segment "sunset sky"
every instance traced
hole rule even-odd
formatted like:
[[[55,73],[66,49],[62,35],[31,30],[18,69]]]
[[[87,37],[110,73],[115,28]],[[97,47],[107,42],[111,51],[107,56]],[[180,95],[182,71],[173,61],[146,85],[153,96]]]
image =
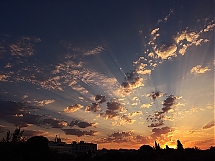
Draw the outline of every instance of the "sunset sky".
[[[116,0],[58,0],[35,1],[21,0],[6,0],[0,2],[0,138],[4,137],[8,129],[12,131],[19,126],[24,130],[24,135],[28,138],[35,135],[42,135],[53,141],[56,135],[60,135],[62,141],[69,143],[82,140],[99,144],[97,148],[117,149],[121,148],[138,149],[141,145],[146,144],[153,146],[155,139],[164,149],[165,145],[175,148],[178,138],[185,148],[196,146],[204,150],[211,146],[215,146],[214,129],[215,124],[214,119],[214,31],[215,27],[214,16],[214,0],[199,1],[193,0],[136,0],[132,1]]]

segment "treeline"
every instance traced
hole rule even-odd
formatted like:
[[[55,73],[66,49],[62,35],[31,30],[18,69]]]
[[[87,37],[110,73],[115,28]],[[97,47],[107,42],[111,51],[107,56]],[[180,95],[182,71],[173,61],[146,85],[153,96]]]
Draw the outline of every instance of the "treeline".
[[[24,131],[19,130],[21,128],[17,128],[12,134],[10,131],[7,132],[5,137],[3,137],[0,143],[0,161],[89,161],[135,161],[214,161],[215,157],[215,147],[211,147],[210,149],[206,150],[201,150],[197,147],[191,148],[184,148],[182,144],[178,139],[177,144],[177,149],[172,149],[167,146],[164,150],[160,147],[159,143],[155,142],[154,146],[152,147],[148,145],[143,145],[137,150],[128,150],[124,149],[118,150],[109,150],[105,149],[98,151],[94,154],[89,153],[80,155],[75,155],[64,153],[58,153],[56,149],[51,149],[48,144],[48,138],[41,136],[34,136],[28,139],[22,136]]]

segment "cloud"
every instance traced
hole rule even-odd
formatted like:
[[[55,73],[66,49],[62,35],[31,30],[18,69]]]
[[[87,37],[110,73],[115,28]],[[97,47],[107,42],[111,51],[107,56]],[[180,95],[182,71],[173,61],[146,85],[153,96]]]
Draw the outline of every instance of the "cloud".
[[[215,121],[212,121],[210,122],[203,127],[203,129],[207,129],[211,128],[215,126]]]
[[[40,38],[36,38],[24,37],[24,36],[19,39],[19,41],[18,39],[16,43],[12,44],[10,44],[10,49],[11,55],[16,56],[25,57],[34,55],[34,44],[39,42],[41,41]]]
[[[35,125],[41,127],[50,128],[48,127],[56,128],[60,128],[60,129],[66,126],[67,126],[68,123],[66,121],[57,119],[58,118],[53,118],[49,116],[36,114],[35,111],[35,107],[30,105],[26,103],[21,102],[9,101],[0,101],[0,116],[1,120],[5,121],[14,125],[15,126],[24,127],[28,127],[32,125]],[[40,108],[36,107],[37,110]]]
[[[105,50],[103,46],[98,46],[92,50],[89,50],[84,53],[84,56],[95,55],[100,53]]]
[[[101,95],[96,95],[95,100],[100,102],[97,102],[101,104],[105,102],[106,102],[106,97]]]
[[[112,143],[131,143],[131,144],[135,143],[142,144],[146,144],[150,143],[150,138],[142,135],[137,135],[135,136],[133,131],[117,131],[119,132],[114,132],[106,137],[102,138],[96,140],[95,142],[99,144]]]
[[[90,136],[96,136],[94,135],[98,132],[93,130],[87,131],[82,131],[78,129],[62,129],[66,135],[75,135],[79,137],[87,135]]]
[[[154,115],[149,115],[146,120],[149,121],[153,122],[147,127],[156,127],[164,125],[165,114],[169,112],[172,108],[173,105],[176,105],[176,99],[180,99],[172,95],[170,95],[163,101],[162,105],[163,105],[162,111],[156,111],[155,110]]]
[[[101,111],[101,109],[100,104],[96,103],[92,103],[90,106],[86,106],[85,111],[88,112],[92,111],[93,112]]]
[[[9,75],[1,74],[0,75],[0,82],[6,82],[7,80],[7,78],[11,77]]]
[[[44,136],[48,133],[40,130],[30,130],[24,129],[23,137],[24,136],[30,137],[35,136]]]
[[[139,107],[142,108],[148,108],[152,106],[152,104],[143,104]]]
[[[166,134],[167,134],[173,130],[169,127],[167,125],[166,127],[158,128],[154,128],[153,127],[151,136],[154,140],[155,139],[159,137],[161,137],[161,135]]]
[[[206,26],[203,30],[203,31],[200,32],[208,32],[212,30],[213,30],[213,29],[215,26],[215,24],[210,24]]]
[[[107,119],[114,119],[118,116],[119,116],[120,113],[123,113],[127,111],[125,107],[121,105],[118,101],[114,100],[110,100],[112,101],[107,102],[107,109],[103,115],[104,118]]]
[[[109,136],[105,138],[101,138],[95,142],[99,143],[110,143],[112,142],[117,143],[130,142],[132,140],[134,133],[131,131],[123,131],[121,132],[115,132],[109,135],[107,135]]]
[[[25,112],[26,109],[31,108],[25,104],[20,102],[8,101],[0,101],[0,116],[1,120],[3,120],[9,123],[11,123],[16,126],[25,127],[29,126],[29,124],[38,124],[38,121],[40,117],[39,115],[35,115]]]
[[[151,35],[153,35],[158,32],[156,31],[159,31],[159,28],[156,28],[151,31]]]
[[[196,65],[198,66],[194,66],[191,70],[191,73],[197,74],[201,74],[205,73],[205,72],[210,70],[209,67],[205,66],[207,67],[201,67],[201,65]]]
[[[154,100],[155,102],[155,98],[156,99],[163,96],[164,94],[163,93],[159,91],[154,91],[156,92],[152,92],[149,94],[146,95],[150,97]]]
[[[164,17],[166,18],[160,19],[159,18],[158,23],[162,22],[166,22],[171,15],[172,15],[174,10],[172,9],[170,9],[170,11],[168,15],[166,16]]]
[[[146,75],[146,74],[150,75],[151,74],[151,70],[150,69],[146,69],[147,65],[148,64],[141,63],[137,65],[136,69],[136,73],[139,74]]]
[[[83,108],[83,106],[79,104],[77,104],[69,106],[64,109],[64,112],[69,113],[74,112],[82,108]]]
[[[184,55],[186,52],[187,48],[193,45],[197,46],[201,44],[203,42],[209,42],[207,41],[209,40],[200,38],[200,36],[203,31],[197,32],[193,32],[195,31],[190,32],[186,30],[185,30],[181,32],[179,32],[174,36],[173,37],[173,38],[177,44],[178,46],[179,52],[178,50],[179,54]]]
[[[126,73],[125,80],[126,81],[122,82],[121,87],[118,92],[124,95],[129,94],[133,91],[131,90],[133,90],[139,87],[144,86],[143,82],[143,78],[140,77],[136,70],[131,71],[130,73]]]
[[[120,118],[119,126],[120,125],[122,125],[127,123],[130,124],[134,123],[135,120],[131,118],[137,115],[138,114],[142,114],[142,111],[138,111],[136,112],[132,112],[127,114],[123,114]]]
[[[42,106],[50,104],[55,102],[55,100],[43,100],[41,101],[35,101],[33,102],[37,103],[38,106]],[[25,96],[25,98],[26,98],[26,97]]]
[[[147,127],[158,127],[164,125],[163,121],[160,121],[156,123],[152,123]]]
[[[135,120],[134,120],[130,117],[128,116],[130,115],[125,114],[121,116],[120,119],[119,125],[122,125],[126,123],[131,124],[133,124]]]
[[[186,42],[191,42],[195,44],[197,41],[200,35],[199,33],[195,32],[189,32],[185,30],[186,31],[182,31],[180,34],[178,31],[177,35],[174,36],[174,40],[178,43],[184,40],[188,41]]]
[[[158,56],[159,57],[162,59],[167,59],[173,56],[176,56],[176,53],[175,53],[177,49],[177,48],[176,44],[168,44],[170,45],[163,44],[163,46],[162,44],[160,48],[158,48],[154,47],[155,52]]]
[[[65,121],[59,120],[55,118],[50,118],[52,117],[48,118],[45,118],[39,121],[40,126],[46,126],[47,124],[48,127],[55,128],[60,128],[60,129],[67,126],[69,124]]]
[[[77,126],[80,128],[94,127],[95,127],[96,123],[87,123],[89,122],[74,120],[76,121],[71,121],[71,123],[69,125],[70,127]]]
[[[171,106],[172,106],[176,103],[175,100],[176,102],[176,97],[175,97],[172,95],[168,96],[163,102],[163,108],[162,109],[163,113],[164,113],[168,112],[171,108]]]

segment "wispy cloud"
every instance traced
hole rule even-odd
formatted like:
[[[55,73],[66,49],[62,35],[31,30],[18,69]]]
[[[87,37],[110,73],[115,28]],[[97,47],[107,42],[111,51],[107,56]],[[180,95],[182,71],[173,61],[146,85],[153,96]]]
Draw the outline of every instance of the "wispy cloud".
[[[91,50],[86,51],[84,54],[85,56],[94,55],[98,54],[105,50],[103,46],[97,46],[97,47]]]

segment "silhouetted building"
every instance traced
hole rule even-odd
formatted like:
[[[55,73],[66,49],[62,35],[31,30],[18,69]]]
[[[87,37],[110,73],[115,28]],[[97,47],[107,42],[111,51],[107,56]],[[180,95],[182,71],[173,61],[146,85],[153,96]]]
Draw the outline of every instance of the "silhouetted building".
[[[60,153],[71,153],[71,144],[66,144],[66,143],[61,141],[60,136],[58,138],[57,134],[54,141],[49,141],[48,146],[49,144],[49,147],[57,150],[59,154]]]
[[[97,151],[97,144],[89,143],[87,143],[83,141],[81,141],[78,143],[75,141],[73,141],[71,145],[72,147],[72,153],[75,154],[85,154],[89,152],[92,152],[93,153]]]
[[[72,144],[66,144],[66,143],[61,141],[60,137],[57,137],[57,134],[54,141],[49,141],[48,146],[49,144],[49,147],[57,150],[59,154],[60,153],[63,153],[78,154],[76,155],[80,154],[95,153],[97,150],[97,144],[89,143],[87,143],[83,141],[78,142],[74,141],[73,140]]]

